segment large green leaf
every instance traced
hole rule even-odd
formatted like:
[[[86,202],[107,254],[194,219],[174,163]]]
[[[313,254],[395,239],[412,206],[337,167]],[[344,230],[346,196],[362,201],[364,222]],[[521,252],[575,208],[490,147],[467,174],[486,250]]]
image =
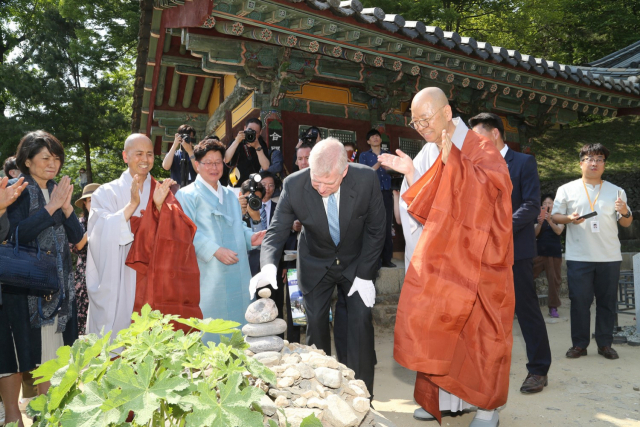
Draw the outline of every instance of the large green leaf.
[[[241,392],[239,387],[243,380],[240,373],[234,372],[227,380],[226,384],[219,385],[220,397],[218,398],[215,389],[210,389],[205,382],[199,384],[198,388],[199,396],[190,396],[184,399],[193,405],[193,412],[186,417],[186,427],[219,426],[263,427],[263,418],[261,414],[250,409],[252,402],[258,401],[265,393],[256,387],[245,387]]]
[[[159,408],[160,398],[170,403],[177,403],[182,397],[175,392],[189,387],[189,382],[184,378],[177,376],[172,376],[173,372],[165,371],[158,373],[155,369],[155,361],[151,356],[147,356],[140,364],[135,365],[135,370],[127,364],[122,362],[117,364],[118,369],[109,370],[103,380],[114,387],[120,388],[121,392],[116,396],[109,395],[107,400],[101,408],[119,408],[120,412],[134,411],[136,424],[145,424],[150,421],[154,412]]]
[[[67,366],[71,355],[71,348],[67,346],[64,346],[57,349],[56,353],[58,357],[55,359],[50,360],[42,364],[32,372],[32,376],[37,379],[33,384],[38,384],[53,380],[51,379],[57,371]]]
[[[195,318],[185,319],[178,318],[176,321],[206,333],[228,334],[237,331],[236,327],[240,326],[240,323],[226,320],[209,318],[204,320]]]
[[[118,423],[123,418],[121,412],[115,409],[104,411],[101,408],[107,398],[106,393],[97,383],[93,382],[85,385],[82,394],[75,397],[65,409],[66,409],[61,418],[62,425],[66,427],[106,427],[111,424]]]
[[[300,425],[300,427],[322,427],[322,422],[314,415],[316,414],[311,414],[303,419]]]

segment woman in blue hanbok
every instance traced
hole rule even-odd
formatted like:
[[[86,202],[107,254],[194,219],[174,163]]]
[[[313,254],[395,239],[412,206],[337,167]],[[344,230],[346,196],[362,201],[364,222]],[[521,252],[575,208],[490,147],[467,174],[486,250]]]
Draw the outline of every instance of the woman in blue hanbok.
[[[251,277],[247,252],[254,246],[260,245],[264,236],[264,231],[255,233],[244,224],[239,201],[233,192],[218,182],[223,173],[225,148],[220,142],[208,138],[195,146],[194,153],[199,173],[194,183],[180,189],[176,195],[184,211],[197,226],[194,242],[200,273],[200,306],[204,318],[216,318],[235,321],[245,325],[244,313],[250,303],[249,282]],[[219,336],[215,334],[205,334],[203,341],[219,342]]]

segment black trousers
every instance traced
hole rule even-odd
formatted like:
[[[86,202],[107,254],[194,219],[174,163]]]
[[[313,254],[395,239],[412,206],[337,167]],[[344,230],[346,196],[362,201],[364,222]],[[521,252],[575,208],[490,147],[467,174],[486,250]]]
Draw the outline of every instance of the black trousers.
[[[515,298],[516,302],[515,310],[526,346],[528,360],[527,367],[528,372],[535,375],[547,375],[551,362],[551,354],[546,325],[539,305],[533,277],[533,258],[514,261],[513,267]]]
[[[375,356],[374,334],[371,309],[366,307],[359,294],[355,293],[350,297],[346,297],[346,306],[348,314],[348,322],[346,316],[337,315],[334,331],[339,330],[344,334],[346,329],[346,361],[340,361],[355,371],[355,377],[364,381],[369,391],[373,395]],[[331,337],[329,319],[329,313],[332,295],[335,287],[346,296],[350,289],[352,282],[341,275],[345,267],[334,263],[329,269],[318,285],[308,293],[304,295],[304,305],[307,317],[307,326],[306,345],[313,345],[331,355]]]
[[[385,239],[383,249],[381,255],[382,262],[390,262],[393,256],[393,242],[392,238],[393,216],[393,209],[394,205],[393,194],[392,190],[382,190],[383,201],[385,209],[386,216],[385,221],[386,222]]]
[[[593,262],[567,261],[567,271],[569,291],[569,295],[571,302],[571,334],[573,346],[587,348],[590,342],[590,308],[595,296],[596,304],[595,338],[598,347],[611,346],[613,339],[613,333],[616,311],[616,298],[620,272],[621,261],[611,262]]]

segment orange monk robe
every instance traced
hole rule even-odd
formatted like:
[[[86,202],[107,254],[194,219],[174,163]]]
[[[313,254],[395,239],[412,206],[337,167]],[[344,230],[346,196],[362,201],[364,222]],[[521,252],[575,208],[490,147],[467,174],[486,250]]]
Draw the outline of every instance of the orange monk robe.
[[[193,243],[196,227],[189,217],[185,214],[175,196],[169,191],[160,212],[154,207],[153,196],[157,182],[152,178],[149,202],[141,217],[130,217],[131,229],[135,237],[125,264],[136,271],[136,290],[134,306],[134,312],[139,312],[147,302],[154,310],[159,310],[164,314],[179,315],[184,318],[203,318],[199,305],[200,299],[200,274]],[[190,327],[175,322],[174,326],[187,332]]]
[[[507,166],[497,149],[487,140],[469,130],[460,151],[454,144],[446,165],[438,158],[434,164],[403,196],[412,215],[425,225],[407,272],[399,303],[395,328],[394,358],[407,369],[418,371],[414,395],[417,402],[440,421],[439,388],[483,409],[495,409],[507,401],[512,342],[512,328],[515,304],[512,269],[513,257],[511,192],[512,188]]]

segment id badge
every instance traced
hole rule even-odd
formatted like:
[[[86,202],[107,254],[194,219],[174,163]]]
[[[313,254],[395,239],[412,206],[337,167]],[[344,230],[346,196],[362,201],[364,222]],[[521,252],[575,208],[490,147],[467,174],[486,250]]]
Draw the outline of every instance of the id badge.
[[[591,230],[591,232],[595,233],[599,233],[600,232],[599,221],[595,220],[594,220],[590,222]]]

